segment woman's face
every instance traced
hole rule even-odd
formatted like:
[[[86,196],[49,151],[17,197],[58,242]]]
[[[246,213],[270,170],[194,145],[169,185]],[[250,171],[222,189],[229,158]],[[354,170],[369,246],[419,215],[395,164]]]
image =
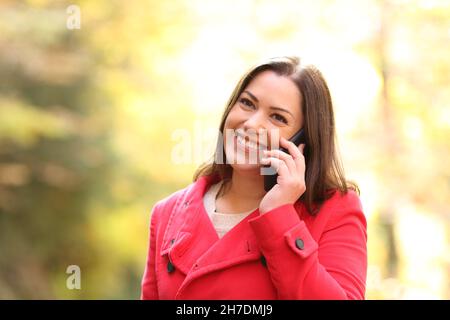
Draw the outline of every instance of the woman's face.
[[[272,71],[268,70],[260,73],[251,81],[238,98],[236,103],[232,107],[226,119],[224,127],[224,135],[225,151],[228,161],[235,170],[259,170],[259,159],[262,155],[262,149],[271,149],[279,146],[279,137],[290,138],[303,126],[303,116],[301,110],[301,95],[294,82],[287,77],[278,75]]]

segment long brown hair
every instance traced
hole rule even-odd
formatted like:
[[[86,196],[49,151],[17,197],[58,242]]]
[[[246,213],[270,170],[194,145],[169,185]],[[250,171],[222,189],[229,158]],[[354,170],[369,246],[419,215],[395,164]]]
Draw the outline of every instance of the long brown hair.
[[[302,97],[301,109],[304,116],[304,130],[306,137],[306,145],[304,151],[306,169],[305,176],[306,190],[299,200],[303,202],[311,215],[316,215],[324,201],[331,197],[338,190],[345,195],[350,188],[359,194],[359,189],[356,183],[346,180],[337,147],[334,116],[331,96],[326,81],[318,69],[310,65],[300,67],[300,61],[298,57],[277,57],[268,60],[253,67],[242,76],[230,97],[221,120],[220,129],[221,134],[218,139],[214,159],[201,165],[194,174],[194,181],[203,176],[218,174],[225,184],[231,179],[233,168],[223,159],[218,159],[219,156],[226,157],[223,148],[223,143],[219,140],[223,135],[225,121],[230,111],[243,91],[254,78],[260,73],[267,70],[274,71],[277,75],[289,77],[295,84],[299,90]]]

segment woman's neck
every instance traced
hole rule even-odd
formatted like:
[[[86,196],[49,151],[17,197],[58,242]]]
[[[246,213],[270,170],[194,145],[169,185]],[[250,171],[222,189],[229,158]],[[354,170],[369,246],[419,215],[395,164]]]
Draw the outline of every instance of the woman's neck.
[[[232,177],[225,189],[220,193],[226,194],[228,198],[237,202],[244,202],[259,203],[266,193],[264,189],[263,179],[263,175],[243,174],[236,171],[238,170],[233,170]],[[238,201],[243,200],[245,201]]]

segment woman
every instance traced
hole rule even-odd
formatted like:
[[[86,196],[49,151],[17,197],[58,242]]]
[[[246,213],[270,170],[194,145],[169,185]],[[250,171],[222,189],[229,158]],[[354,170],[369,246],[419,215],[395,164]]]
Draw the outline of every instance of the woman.
[[[345,180],[335,146],[335,126],[331,98],[326,82],[318,70],[310,66],[300,66],[297,57],[273,58],[249,70],[240,80],[230,98],[222,118],[214,161],[199,168],[191,185],[158,202],[152,210],[148,258],[142,282],[141,299],[364,299],[367,262],[366,237],[366,222],[358,195],[358,188]],[[278,177],[274,186],[267,192],[264,187],[264,177],[261,168],[270,166],[277,170]],[[298,146],[287,140],[300,130],[304,131],[306,143]],[[249,155],[254,150],[259,156],[261,149],[269,149],[252,162]],[[246,133],[267,133],[265,140]],[[278,144],[289,152],[278,150]]]

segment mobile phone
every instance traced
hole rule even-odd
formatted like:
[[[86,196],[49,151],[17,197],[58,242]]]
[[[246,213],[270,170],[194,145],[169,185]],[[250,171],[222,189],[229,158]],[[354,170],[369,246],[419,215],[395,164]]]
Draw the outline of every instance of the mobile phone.
[[[268,191],[273,188],[273,186],[277,183],[277,179],[278,175],[276,172],[273,174],[268,174],[264,175],[264,187],[265,191]],[[306,143],[306,140],[303,128],[302,128],[288,140],[292,142],[296,145],[297,146],[298,146],[303,143]],[[289,153],[285,148],[281,147],[280,150],[284,152]],[[270,165],[266,165],[268,166],[263,166],[266,167],[270,167]]]

